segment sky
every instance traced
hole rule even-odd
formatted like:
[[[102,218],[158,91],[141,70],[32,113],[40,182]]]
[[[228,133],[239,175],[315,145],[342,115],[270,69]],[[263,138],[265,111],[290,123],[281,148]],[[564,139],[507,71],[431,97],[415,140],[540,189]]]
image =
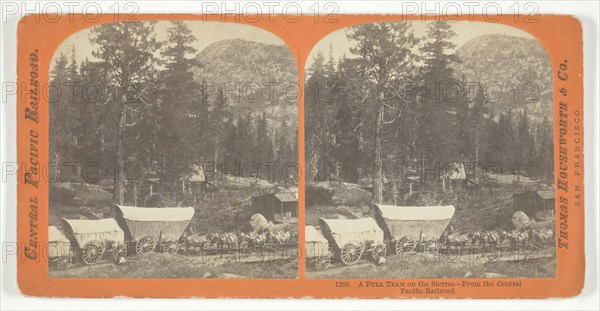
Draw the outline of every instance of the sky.
[[[456,49],[460,48],[464,43],[478,36],[490,34],[503,34],[527,38],[535,38],[528,33],[517,28],[500,24],[480,22],[459,21],[461,22],[451,22],[451,26],[456,34],[452,41],[456,45]],[[332,47],[332,56],[337,62],[344,54],[348,57],[352,56],[349,50],[351,43],[346,37],[346,33],[347,27],[330,34],[317,43],[311,52],[306,63],[307,69],[313,63],[315,54],[320,50],[327,58],[329,54],[330,46]],[[404,21],[412,24],[417,37],[425,36],[428,22],[418,21]]]
[[[218,41],[230,39],[243,39],[263,43],[280,45],[285,43],[279,37],[263,29],[253,26],[231,23],[215,22],[193,21],[186,21],[186,23],[198,39],[193,45],[199,52],[211,44]],[[93,60],[92,51],[95,47],[88,41],[91,27],[73,34],[63,41],[55,53],[53,59],[51,66],[53,69],[56,58],[61,52],[70,57],[73,45],[75,48],[75,57],[78,62],[88,59]],[[159,21],[155,27],[158,40],[165,40],[167,36],[167,31],[171,24],[169,21]]]
[[[212,43],[223,40],[232,39],[243,39],[263,43],[280,45],[285,43],[279,37],[263,29],[253,26],[231,23],[195,21],[185,21],[198,40],[192,44],[199,52]],[[459,21],[450,23],[456,35],[452,40],[455,44],[457,49],[469,40],[481,35],[492,34],[503,34],[528,38],[534,38],[530,34],[517,28],[500,24],[480,22]],[[307,69],[313,62],[313,58],[317,51],[322,51],[327,57],[331,45],[333,58],[337,61],[345,54],[348,58],[352,56],[349,50],[351,42],[346,39],[346,27],[328,35],[319,42],[312,50],[307,60]],[[75,58],[79,63],[87,58],[94,59],[91,53],[94,48],[89,41],[90,27],[72,35],[63,42],[56,51],[51,65],[53,69],[56,56],[63,53],[69,56],[74,45],[76,53]],[[159,21],[156,26],[157,38],[163,41],[167,36],[167,30],[172,24],[168,21]],[[404,21],[413,24],[416,36],[424,36],[428,22],[418,21]]]

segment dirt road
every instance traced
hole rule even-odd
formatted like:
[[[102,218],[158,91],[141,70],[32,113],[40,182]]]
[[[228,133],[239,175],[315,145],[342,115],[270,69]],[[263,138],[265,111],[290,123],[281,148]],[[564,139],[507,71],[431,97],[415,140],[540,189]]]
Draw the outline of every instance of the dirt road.
[[[51,266],[49,276],[59,278],[297,278],[297,261],[296,254],[291,251],[259,254],[254,253],[248,254],[215,254],[199,256],[180,254],[173,255],[160,253],[151,253],[139,256],[128,257],[124,263],[118,265],[108,258],[94,265],[88,266],[78,263],[72,264],[67,270],[58,270]]]
[[[524,254],[507,252],[496,254],[491,253],[481,254],[450,255],[419,253],[414,253],[406,255],[390,255],[386,257],[386,263],[377,266],[372,260],[363,259],[353,266],[346,266],[335,259],[327,270],[318,271],[308,263],[307,277],[323,279],[332,278],[346,279],[357,278],[462,278],[467,277],[471,278],[492,277],[554,277],[556,263],[554,250],[553,246]]]

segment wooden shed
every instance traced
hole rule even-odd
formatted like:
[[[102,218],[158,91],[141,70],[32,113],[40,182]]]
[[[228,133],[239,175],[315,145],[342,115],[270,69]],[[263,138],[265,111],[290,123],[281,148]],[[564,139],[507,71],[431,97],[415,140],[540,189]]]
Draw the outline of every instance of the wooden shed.
[[[266,194],[252,197],[252,207],[254,212],[262,214],[267,220],[279,223],[297,223],[298,219],[298,201],[297,196],[292,193],[278,193],[276,194]]]
[[[540,191],[532,191],[513,194],[513,204],[515,212],[518,211],[522,211],[528,215],[529,217],[538,221],[548,220],[554,218],[555,212],[555,195],[554,190],[542,190]]]

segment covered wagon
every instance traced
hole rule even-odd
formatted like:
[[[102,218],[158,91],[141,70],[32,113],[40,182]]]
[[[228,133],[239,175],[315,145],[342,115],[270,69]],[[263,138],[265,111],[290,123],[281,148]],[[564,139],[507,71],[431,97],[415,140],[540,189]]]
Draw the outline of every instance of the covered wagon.
[[[120,225],[124,228],[127,242],[135,244],[135,250],[137,254],[142,254],[152,252],[158,245],[161,252],[176,254],[180,247],[178,241],[188,226],[195,212],[193,207],[154,208],[122,206],[116,205],[116,218]]]
[[[319,218],[319,224],[324,236],[333,247],[336,253],[345,265],[350,265],[355,264],[362,256],[366,252],[371,253],[372,258],[377,262],[379,258],[385,256],[386,252],[386,246],[384,242],[384,233],[373,218],[349,219],[327,219]]]
[[[55,266],[60,270],[64,270],[72,261],[73,254],[70,241],[57,227],[53,226],[49,226],[48,231],[48,257],[49,263],[57,264]]]
[[[313,226],[305,226],[305,250],[306,258],[314,265],[317,270],[323,270],[328,268],[330,264],[332,255],[330,249],[328,240]]]
[[[375,204],[375,217],[379,225],[383,230],[387,241],[393,244],[396,253],[398,254],[415,251],[420,244],[424,251],[433,251],[437,249],[438,241],[444,231],[450,222],[455,212],[455,207],[451,205],[445,206],[398,206]]]
[[[75,241],[81,252],[81,258],[85,264],[91,265],[97,263],[106,252],[110,252],[115,260],[118,260],[120,256],[125,256],[127,251],[124,241],[124,233],[115,220],[111,218],[106,219],[92,220],[75,220],[63,219],[66,228],[65,233],[71,240]]]

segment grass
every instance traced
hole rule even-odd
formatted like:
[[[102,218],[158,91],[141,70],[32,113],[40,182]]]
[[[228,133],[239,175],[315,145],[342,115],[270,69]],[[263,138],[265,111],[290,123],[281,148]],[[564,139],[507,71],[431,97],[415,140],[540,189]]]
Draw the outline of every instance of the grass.
[[[247,262],[231,259],[205,258],[197,256],[173,255],[152,253],[130,259],[125,264],[117,265],[107,260],[91,266],[84,266],[80,264],[62,271],[51,269],[49,274],[51,278],[178,278],[246,278],[269,279],[288,279],[297,277],[297,262],[296,258],[266,260],[254,262]]]
[[[323,279],[333,278],[354,279],[363,279],[367,278],[376,279],[409,278],[483,278],[488,277],[547,278],[554,277],[556,264],[554,248],[548,247],[530,260],[516,260],[512,257],[493,258],[478,256],[455,258],[436,258],[430,254],[424,255],[420,253],[406,256],[396,255],[386,257],[387,261],[382,265],[378,266],[365,257],[354,266],[344,266],[340,263],[332,264],[329,270],[317,271],[311,267],[307,268],[307,277]]]

